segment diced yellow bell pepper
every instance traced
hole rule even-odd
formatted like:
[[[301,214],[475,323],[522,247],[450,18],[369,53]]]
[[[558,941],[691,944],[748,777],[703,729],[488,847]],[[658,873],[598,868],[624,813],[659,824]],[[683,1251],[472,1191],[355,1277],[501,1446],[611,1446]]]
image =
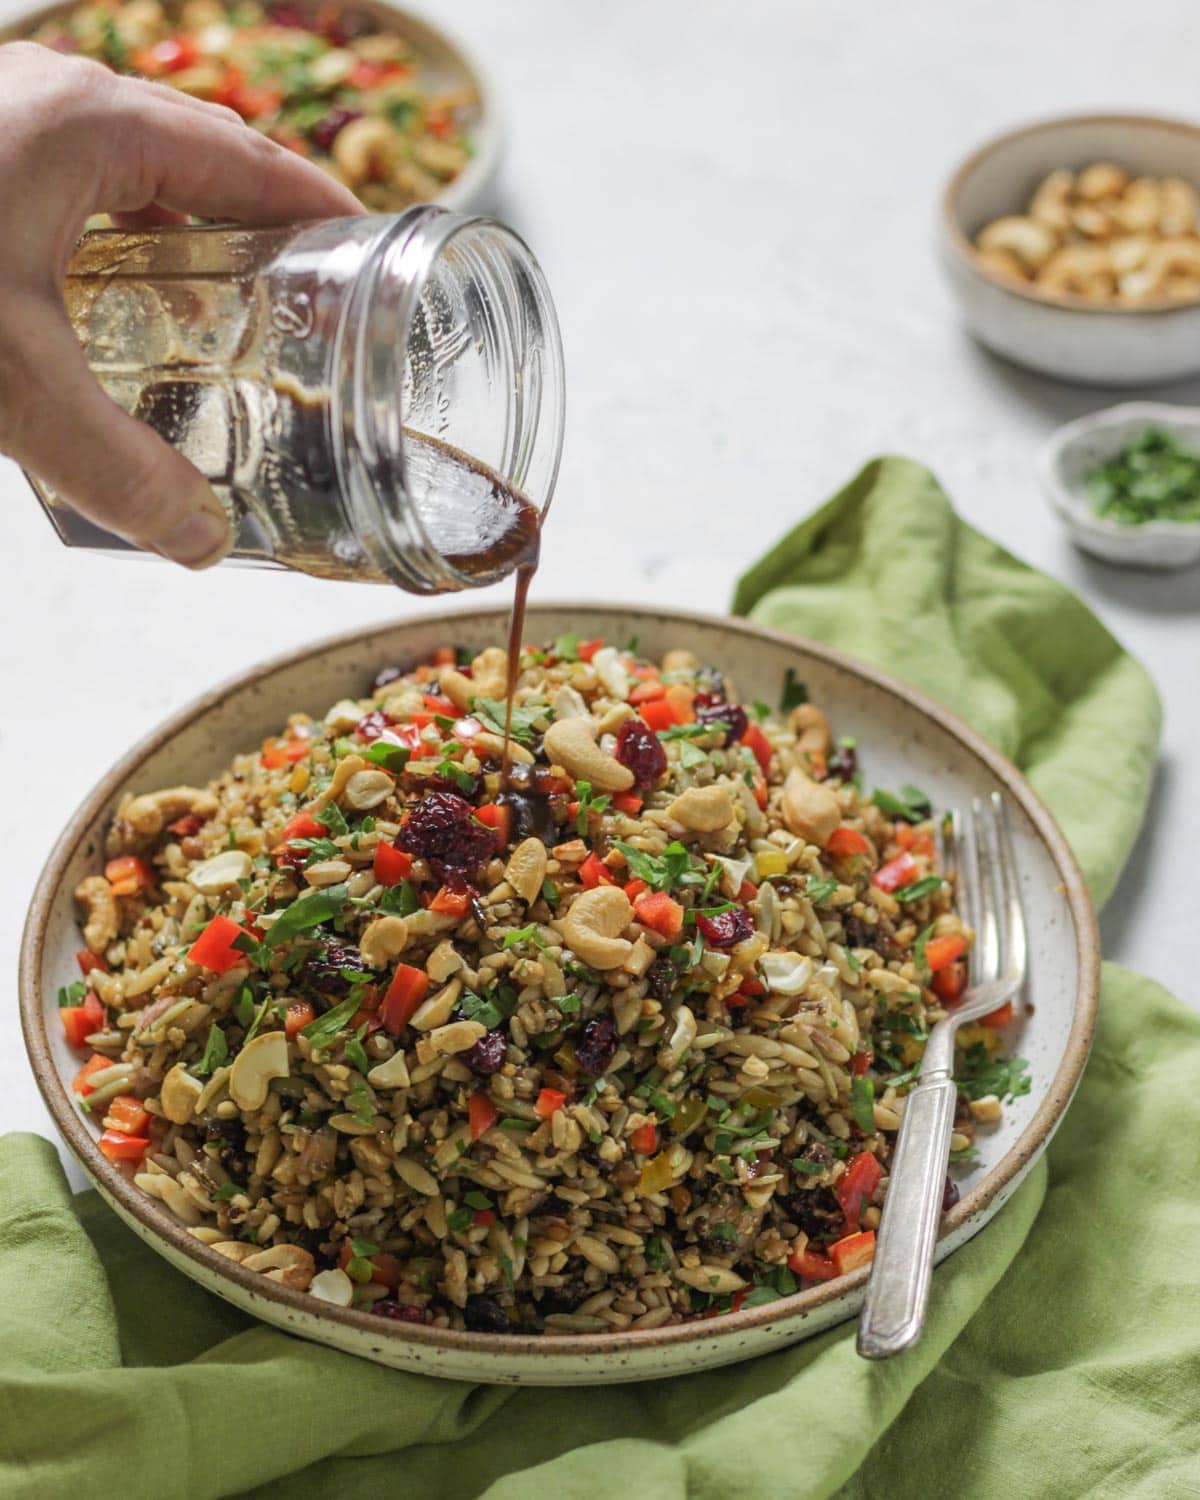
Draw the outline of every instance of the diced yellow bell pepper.
[[[707,1111],[705,1101],[697,1096],[689,1096],[680,1105],[670,1123],[671,1132],[677,1137],[683,1137],[696,1127],[704,1117]]]
[[[639,1182],[639,1192],[644,1195],[665,1191],[672,1184],[673,1174],[669,1151],[663,1151],[647,1162],[643,1167]]]
[[[754,856],[757,873],[760,879],[785,874],[788,868],[787,856],[780,850],[772,849],[758,851]]]

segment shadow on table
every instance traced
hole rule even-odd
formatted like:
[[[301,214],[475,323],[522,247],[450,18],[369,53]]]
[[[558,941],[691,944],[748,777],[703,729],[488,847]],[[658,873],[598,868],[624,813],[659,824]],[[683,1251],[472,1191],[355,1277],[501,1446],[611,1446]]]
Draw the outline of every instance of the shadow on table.
[[[1161,855],[1162,830],[1169,824],[1170,805],[1178,789],[1178,777],[1168,757],[1162,757],[1156,767],[1141,833],[1134,846],[1117,886],[1100,916],[1101,944],[1103,954],[1128,952],[1133,945],[1134,930],[1147,919],[1142,903],[1142,896],[1152,885],[1152,872]]]

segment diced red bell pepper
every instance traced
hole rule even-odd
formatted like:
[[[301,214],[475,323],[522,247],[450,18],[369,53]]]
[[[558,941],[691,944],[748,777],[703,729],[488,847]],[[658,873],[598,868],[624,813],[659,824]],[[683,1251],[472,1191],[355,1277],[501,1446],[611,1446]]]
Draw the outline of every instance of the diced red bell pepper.
[[[295,1001],[288,1004],[285,1013],[285,1031],[288,1038],[294,1038],[301,1030],[315,1019],[315,1012],[313,1007],[308,1001]]]
[[[473,1218],[473,1224],[477,1227],[489,1227],[496,1222],[496,1215],[494,1211],[490,1209],[479,1209],[474,1211]]]
[[[396,80],[408,76],[412,66],[399,60],[387,60],[359,59],[354,65],[348,80],[351,86],[359,90],[370,91],[386,80]],[[434,661],[434,665],[454,665],[453,648],[448,648],[451,653],[451,659],[449,663]]]
[[[926,967],[935,974],[961,957],[967,950],[967,939],[963,934],[953,933],[944,936],[931,938],[926,942],[924,951]]]
[[[770,766],[773,751],[768,738],[759,724],[750,723],[739,742],[752,750],[764,777],[769,776]]]
[[[535,1101],[535,1112],[541,1119],[549,1119],[555,1112],[564,1107],[566,1100],[566,1094],[560,1090],[544,1087],[540,1091]]]
[[[883,891],[890,893],[916,879],[919,873],[917,863],[911,854],[906,851],[883,865],[873,875],[873,884]]]
[[[979,1024],[995,1029],[1003,1029],[1012,1023],[1015,1013],[1013,1002],[1009,1001],[982,1017]]]
[[[577,655],[582,661],[589,662],[593,659],[597,651],[601,649],[605,644],[604,638],[595,638],[595,639],[580,643],[577,648]]]
[[[873,1050],[868,1050],[855,1052],[851,1058],[851,1070],[854,1075],[860,1077],[866,1074],[872,1063],[874,1058]]]
[[[764,983],[751,975],[747,975],[739,987],[739,993],[750,998],[760,997],[766,993],[766,987]]]
[[[167,830],[178,838],[194,837],[204,823],[204,819],[198,814],[188,814],[167,825]]]
[[[307,757],[311,751],[311,738],[307,736],[282,739],[269,739],[264,741],[259,762],[268,769],[278,769],[288,764],[294,764]]]
[[[462,917],[469,909],[472,896],[471,890],[457,890],[443,885],[429,904],[429,910],[439,914],[457,917]]]
[[[806,1249],[803,1253],[790,1255],[787,1263],[790,1270],[801,1278],[812,1281],[826,1281],[834,1279],[838,1274],[837,1268],[831,1259],[819,1253]]]
[[[131,1136],[141,1136],[149,1124],[149,1114],[140,1099],[131,1095],[118,1095],[110,1101],[103,1123],[107,1130],[119,1131]]]
[[[664,701],[671,705],[676,715],[676,722],[682,724],[694,722],[696,717],[694,709],[695,689],[685,683],[678,682],[670,685],[665,690]]]
[[[736,900],[743,904],[749,903],[757,898],[758,894],[758,886],[748,880],[744,880],[736,893]]]
[[[935,852],[933,837],[927,832],[919,832],[910,824],[901,821],[895,825],[894,841],[897,847],[903,851],[909,851],[918,856],[932,859]]]
[[[839,1275],[845,1275],[871,1262],[874,1256],[876,1236],[874,1230],[866,1230],[849,1235],[831,1245],[829,1255]]]
[[[78,1048],[85,1046],[87,1037],[103,1028],[105,1021],[104,1007],[94,993],[89,991],[80,1005],[60,1008],[59,1014],[62,1020],[67,1041],[72,1046]]]
[[[94,1053],[87,1060],[75,1076],[72,1082],[72,1088],[75,1093],[85,1097],[94,1091],[94,1087],[90,1082],[91,1075],[111,1065],[113,1060],[98,1053]]]
[[[766,810],[769,798],[769,792],[767,780],[765,775],[760,774],[754,776],[751,790],[755,801],[760,810]]]
[[[219,974],[249,963],[248,956],[233,945],[238,939],[248,935],[245,930],[226,916],[219,914],[214,916],[188,952],[189,959],[207,969]]]
[[[459,715],[459,710],[448,698],[437,694],[425,693],[423,699],[426,708],[430,714],[456,719]]]
[[[471,1141],[478,1140],[498,1120],[498,1110],[489,1096],[481,1091],[471,1095],[468,1104],[468,1114]]]
[[[684,916],[683,906],[665,892],[646,892],[634,901],[634,916],[637,921],[659,934],[669,942],[674,942],[682,931]]]
[[[380,1018],[384,1027],[394,1035],[398,1035],[408,1023],[419,1008],[428,993],[430,981],[425,971],[403,963],[397,967],[380,1007]]]
[[[111,1161],[123,1161],[138,1162],[144,1157],[150,1146],[149,1138],[128,1135],[121,1131],[105,1130],[101,1135],[98,1143],[100,1151]]]
[[[825,851],[835,858],[842,859],[869,854],[872,847],[863,834],[844,824],[835,829],[825,846]]]
[[[657,1148],[658,1132],[654,1122],[646,1122],[635,1130],[630,1137],[631,1145],[636,1153],[648,1156],[653,1155]]]
[[[853,1231],[858,1229],[864,1209],[882,1177],[882,1170],[876,1158],[870,1152],[862,1152],[852,1158],[847,1169],[835,1186],[835,1192],[843,1212],[848,1230]]]
[[[660,700],[665,696],[665,688],[661,681],[655,680],[647,680],[641,682],[633,688],[629,695],[628,700],[632,705],[640,705]]]
[[[624,884],[623,889],[626,895],[631,902],[648,889],[646,882],[640,879],[634,879]]]
[[[931,987],[941,1000],[951,1004],[960,1000],[967,986],[968,970],[966,962],[960,959],[941,969],[932,976]]]
[[[296,814],[286,822],[281,831],[280,836],[282,843],[298,839],[317,839],[325,837],[328,832],[328,826],[307,812],[303,811]]]
[[[507,804],[489,803],[477,808],[474,815],[477,821],[494,830],[498,834],[502,848],[507,847],[510,838],[512,814],[511,808]]]
[[[381,839],[375,850],[373,864],[374,879],[381,885],[387,887],[395,886],[408,877],[411,872],[413,861],[412,855]]]
[[[580,866],[578,872],[579,878],[586,888],[592,889],[602,884],[615,885],[617,881],[613,873],[593,850]]]
[[[641,810],[643,806],[643,799],[636,793],[627,791],[613,794],[611,805],[617,810],[628,816],[636,816]]]
[[[664,698],[639,705],[639,714],[644,723],[653,731],[659,732],[686,721],[680,714],[675,705],[664,696]]]
[[[94,969],[103,972],[108,972],[108,965],[106,960],[102,955],[96,954],[88,949],[78,950],[75,956],[81,974],[86,978]]]
[[[104,873],[114,893],[119,896],[130,895],[153,890],[155,883],[154,871],[145,860],[137,856],[121,856],[107,862]]]
[[[196,40],[186,35],[164,39],[148,46],[135,49],[131,57],[137,71],[152,77],[178,72],[193,66],[200,55]]]
[[[283,94],[281,90],[268,86],[255,86],[243,84],[233,92],[230,102],[232,108],[246,120],[257,119],[277,112],[283,101]]]
[[[442,646],[435,649],[431,658],[431,663],[436,667],[447,667],[454,668],[457,664],[457,654],[454,646]]]

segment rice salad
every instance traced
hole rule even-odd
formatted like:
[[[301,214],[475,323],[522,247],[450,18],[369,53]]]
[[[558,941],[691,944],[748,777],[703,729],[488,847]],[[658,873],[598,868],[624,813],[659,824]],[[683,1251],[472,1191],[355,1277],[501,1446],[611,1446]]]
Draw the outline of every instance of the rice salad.
[[[825,715],[790,673],[778,706],[739,703],[732,682],[684,649],[652,662],[627,645],[567,636],[519,655],[505,764],[506,652],[444,649],[414,668],[381,671],[365,697],[340,700],[318,721],[301,712],[210,783],[127,794],[110,824],[105,870],[80,882],[82,978],[59,993],[63,1025],[82,1062],[73,1087],[107,1157],[208,1247],[279,1284],[402,1322],[493,1333],[601,1333],[721,1315],[839,1277],[871,1261],[896,1131],[930,1026],[965,989],[971,934],[956,913],[929,800],[917,787],[863,792],[855,744],[834,738]],[[1029,1085],[1025,1064],[1003,1052],[1009,1006],[959,1034],[955,1157]]]

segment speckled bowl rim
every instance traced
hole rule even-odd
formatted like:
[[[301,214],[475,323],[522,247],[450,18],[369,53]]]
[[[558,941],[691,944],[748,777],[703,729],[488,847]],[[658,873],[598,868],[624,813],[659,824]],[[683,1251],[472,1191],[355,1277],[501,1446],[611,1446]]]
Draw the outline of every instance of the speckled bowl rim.
[[[245,1291],[308,1317],[327,1319],[376,1340],[394,1340],[483,1356],[577,1356],[662,1349],[694,1341],[732,1338],[753,1329],[804,1317],[866,1283],[869,1267],[780,1300],[716,1318],[651,1329],[575,1335],[480,1334],[388,1322],[368,1313],[337,1307],[267,1280],[209,1249],[158,1209],[100,1153],[53,1061],[43,1021],[41,970],[53,898],[80,846],[94,835],[102,813],[148,757],[230,694],[312,657],[357,644],[369,650],[374,638],[440,623],[448,640],[460,626],[485,624],[499,632],[507,620],[507,609],[464,608],[343,632],[273,658],[226,681],[175,713],[117,761],[76,809],[56,843],[36,885],[22,936],[19,972],[19,1004],[26,1047],[42,1097],[60,1133],[89,1175],[135,1220],[179,1255]],[[1092,905],[1078,864],[1055,820],[1016,768],[962,720],[917,690],[826,645],[742,620],[635,604],[581,604],[571,601],[530,606],[528,620],[535,627],[539,615],[568,612],[590,621],[587,631],[605,634],[605,621],[634,614],[655,616],[665,627],[715,627],[728,634],[798,650],[917,709],[946,730],[994,775],[1029,819],[1058,870],[1074,924],[1079,982],[1063,1060],[1034,1116],[1006,1155],[943,1219],[942,1234],[952,1232],[987,1206],[1024,1168],[1052,1134],[1072,1098],[1088,1056],[1098,1009],[1100,964],[1099,937]]]
[[[1137,316],[1145,314],[1162,315],[1192,311],[1200,307],[1200,298],[1183,301],[1160,298],[1138,305],[1098,304],[1069,292],[1053,296],[998,276],[986,266],[964,229],[959,213],[959,197],[968,178],[1000,149],[1018,140],[1067,125],[1116,125],[1163,128],[1191,136],[1200,144],[1200,124],[1181,118],[1134,113],[1107,113],[1045,117],[994,136],[975,149],[953,170],[942,195],[940,217],[947,242],[972,271],[990,285],[1039,307],[1100,316]],[[1020,213],[1019,206],[1009,212]]]
[[[393,5],[386,0],[343,0],[344,7],[356,9],[381,21],[419,49],[451,61],[478,94],[477,119],[468,131],[473,153],[464,169],[431,201],[441,207],[461,212],[476,209],[490,188],[497,173],[503,153],[503,125],[494,87],[487,72],[480,66],[472,50],[464,45],[453,30],[447,29],[440,17],[435,21],[422,10]],[[58,0],[52,4],[20,12],[0,21],[0,43],[29,39],[29,32],[78,8],[85,0]],[[399,213],[401,209],[383,211]]]

